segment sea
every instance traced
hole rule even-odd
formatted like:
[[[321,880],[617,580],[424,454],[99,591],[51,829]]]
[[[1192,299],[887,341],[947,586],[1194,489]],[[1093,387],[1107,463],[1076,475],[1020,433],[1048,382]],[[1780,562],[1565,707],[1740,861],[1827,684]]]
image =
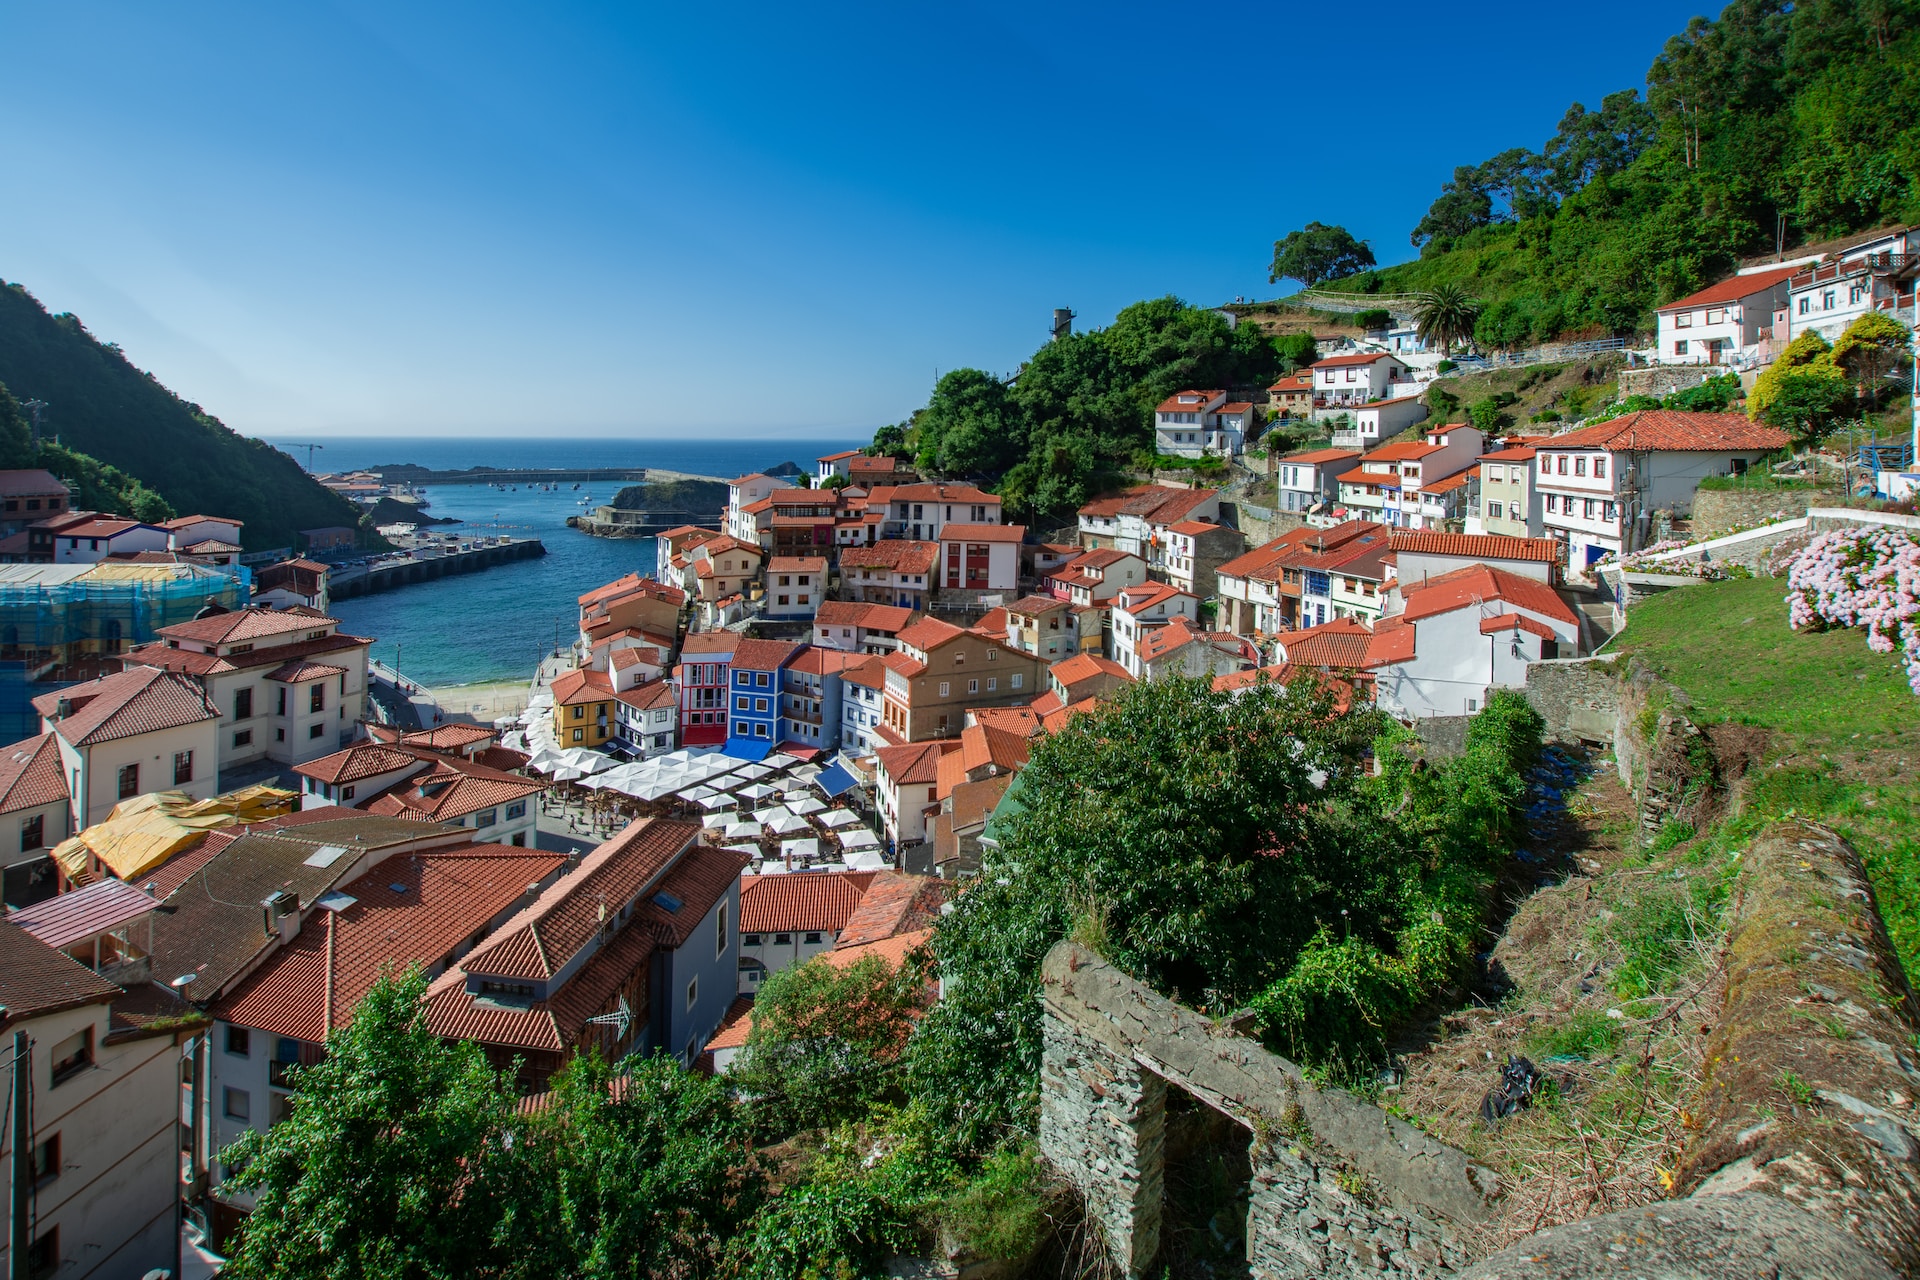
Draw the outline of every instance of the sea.
[[[331,609],[348,633],[375,638],[372,656],[399,669],[404,677],[429,687],[530,679],[542,657],[577,631],[577,595],[629,572],[652,573],[655,547],[653,539],[598,539],[566,526],[565,520],[588,506],[611,501],[620,483],[583,484],[576,491],[570,482],[551,492],[525,486],[503,491],[486,485],[428,486],[428,514],[464,522],[444,529],[539,537],[548,555],[338,602]],[[313,454],[313,470],[329,473],[403,462],[443,471],[470,467],[521,468],[648,467],[726,479],[791,461],[810,472],[819,456],[867,444],[871,434],[835,438],[669,441],[591,439],[335,437]],[[307,464],[306,447],[269,437],[269,441]]]

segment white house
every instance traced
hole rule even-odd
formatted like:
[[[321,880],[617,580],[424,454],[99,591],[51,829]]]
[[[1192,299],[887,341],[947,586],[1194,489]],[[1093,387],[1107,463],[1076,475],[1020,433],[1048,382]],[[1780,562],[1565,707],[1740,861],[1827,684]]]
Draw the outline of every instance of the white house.
[[[1355,407],[1349,411],[1354,423],[1349,429],[1333,431],[1330,438],[1335,447],[1367,449],[1393,438],[1427,417],[1429,411],[1417,395],[1405,395],[1398,398],[1380,400]]]
[[[71,829],[77,832],[104,819],[119,802],[152,791],[179,790],[198,800],[218,794],[218,712],[202,689],[190,679],[152,667],[131,666],[116,674],[42,695],[32,700],[46,730],[57,738],[70,799]]]
[[[130,652],[125,661],[170,670],[197,682],[221,714],[219,756],[222,769],[262,761],[296,764],[335,752],[358,736],[360,723],[366,719],[367,656],[372,640],[340,632],[338,620],[304,609],[282,610],[251,608],[206,616],[158,629],[159,640]]]
[[[1135,680],[1143,677],[1139,647],[1149,632],[1165,625],[1177,617],[1197,622],[1199,600],[1194,596],[1167,584],[1150,582],[1122,590],[1113,598],[1110,658],[1121,665]]]
[[[1561,544],[1548,538],[1526,538],[1431,531],[1397,531],[1390,535],[1389,545],[1395,556],[1395,579],[1404,589],[1464,568],[1482,565],[1551,585],[1559,584]]]
[[[90,519],[65,525],[57,530],[53,538],[53,559],[56,564],[97,563],[115,554],[149,551],[163,552],[169,549],[169,531],[160,526],[111,516],[96,516]]]
[[[1025,526],[952,522],[943,526],[940,533],[940,582],[943,589],[986,591],[1014,591],[1019,585],[1020,549],[1026,533]]]
[[[615,737],[634,758],[643,759],[673,751],[677,745],[677,693],[671,681],[656,679],[631,689],[617,691],[615,695]]]
[[[1425,528],[1428,524],[1423,493],[1424,486],[1448,479],[1469,468],[1482,452],[1484,437],[1478,429],[1452,424],[1428,432],[1424,440],[1389,443],[1361,457],[1360,466],[1337,477],[1340,487],[1340,504],[1352,515],[1362,516],[1399,528]]]
[[[1786,341],[1785,333],[1775,333],[1775,314],[1788,303],[1788,281],[1800,268],[1788,266],[1765,269],[1732,277],[1656,309],[1657,331],[1655,358],[1662,364],[1723,364],[1742,353],[1752,353],[1764,340]]]
[[[1645,410],[1536,442],[1535,489],[1541,494],[1544,535],[1564,543],[1569,571],[1579,576],[1606,555],[1628,553],[1648,544],[1656,512],[1690,513],[1693,496],[1703,478],[1740,473],[1790,443],[1786,432],[1751,422],[1742,414]]]
[[[938,812],[937,780],[940,757],[961,747],[957,738],[948,738],[877,747],[876,798],[884,834],[892,852],[925,842],[929,814]]]
[[[87,941],[56,922],[35,917],[30,924],[0,920],[0,1040],[10,1056],[14,1033],[24,1031],[30,1040],[32,1218],[26,1258],[17,1260],[0,1240],[0,1265],[11,1275],[132,1280],[157,1271],[174,1272],[178,1258],[182,1044],[201,1024],[195,1019],[114,1018],[114,1003],[127,998],[125,989],[66,952],[66,946]],[[127,988],[147,985],[146,971],[123,974]],[[146,896],[116,881],[115,888],[134,901]],[[12,1167],[12,1141],[1,1141],[8,1169]],[[11,1177],[0,1171],[0,1186],[13,1190]]]
[[[726,515],[726,532],[735,538],[750,544],[758,545],[760,529],[754,513],[748,509],[766,501],[776,489],[788,487],[788,482],[757,473],[750,473],[729,481],[729,494]]]
[[[1144,485],[1091,501],[1078,510],[1079,542],[1089,550],[1116,549],[1150,559],[1151,542],[1173,525],[1188,520],[1220,521],[1220,494],[1218,490],[1154,485]]]
[[[753,996],[766,977],[831,951],[859,906],[876,873],[831,871],[796,874],[773,873],[741,876],[739,928],[740,937],[738,994]]]
[[[56,735],[44,733],[0,749],[0,870],[5,874],[0,886],[0,904],[20,908],[55,894],[59,883],[49,851],[73,833],[65,766]]]
[[[835,478],[850,478],[851,460],[862,455],[860,450],[846,450],[817,458],[816,487],[826,486],[827,482]]]
[[[852,601],[823,601],[818,605],[814,617],[813,642],[816,646],[849,652],[884,655],[896,648],[898,632],[910,623],[914,615],[913,609],[896,606]]]
[[[1359,455],[1355,450],[1329,448],[1292,454],[1278,459],[1275,469],[1277,492],[1277,510],[1289,513],[1305,514],[1317,507],[1330,506],[1337,500],[1338,487],[1334,477],[1350,468]]]
[[[409,821],[473,828],[479,839],[503,845],[529,847],[536,845],[537,799],[545,784],[459,757],[399,743],[361,742],[336,753],[296,766],[293,771],[302,778],[302,810],[336,806]]]
[[[1409,372],[1406,362],[1396,355],[1383,352],[1360,352],[1329,357],[1315,362],[1310,368],[1314,382],[1314,404],[1316,417],[1356,409],[1372,400],[1384,397],[1391,384],[1407,380]]]
[[[1155,411],[1156,447],[1160,454],[1180,457],[1237,456],[1243,452],[1246,437],[1254,423],[1254,405],[1250,402],[1228,402],[1228,392],[1218,390],[1182,390],[1158,405]]]
[[[1182,616],[1144,633],[1137,647],[1140,679],[1149,681],[1172,676],[1211,677],[1252,668],[1260,664],[1260,653],[1252,642],[1236,635],[1203,631]]]
[[[1852,321],[1871,310],[1899,311],[1910,326],[1914,321],[1914,255],[1920,252],[1920,227],[1871,238],[1831,256],[1828,262],[1799,267],[1788,282],[1787,317],[1790,337],[1815,331],[1831,342],[1839,336]]]
[[[937,542],[945,525],[951,521],[967,525],[998,524],[1002,522],[1002,498],[971,485],[950,483],[915,483],[895,487],[887,497],[888,508],[882,528],[882,538]]]
[[[1375,625],[1366,658],[1376,677],[1376,697],[1381,707],[1407,718],[1472,714],[1482,708],[1491,689],[1524,687],[1530,662],[1576,653],[1579,623],[1573,612],[1546,583],[1482,565],[1461,569],[1416,584],[1402,583],[1389,601],[1390,614]]]
[[[823,557],[801,556],[774,556],[767,563],[765,579],[765,616],[771,620],[812,620],[825,595],[828,561]]]
[[[239,553],[242,521],[231,518],[193,514],[162,522],[161,527],[167,531],[169,540],[167,549],[176,552],[217,558],[234,556]]]

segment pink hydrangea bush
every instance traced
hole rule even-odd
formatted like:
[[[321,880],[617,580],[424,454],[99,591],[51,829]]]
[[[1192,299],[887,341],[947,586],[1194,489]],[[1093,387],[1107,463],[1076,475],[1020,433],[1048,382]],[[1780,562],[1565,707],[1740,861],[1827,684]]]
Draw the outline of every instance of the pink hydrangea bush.
[[[1791,628],[1821,630],[1830,626],[1866,628],[1869,649],[1887,654],[1899,649],[1911,688],[1920,696],[1920,544],[1905,530],[1853,528],[1833,531],[1814,537],[1788,566],[1788,596]]]

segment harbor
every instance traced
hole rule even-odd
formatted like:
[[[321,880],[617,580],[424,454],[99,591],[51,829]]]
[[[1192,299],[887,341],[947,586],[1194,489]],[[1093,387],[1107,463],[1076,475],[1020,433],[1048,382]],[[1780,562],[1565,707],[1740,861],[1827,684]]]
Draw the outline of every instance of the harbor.
[[[329,578],[329,592],[333,599],[347,599],[408,585],[473,572],[514,561],[540,558],[548,553],[540,538],[503,535],[471,537],[424,534],[413,536],[401,550],[335,565]]]

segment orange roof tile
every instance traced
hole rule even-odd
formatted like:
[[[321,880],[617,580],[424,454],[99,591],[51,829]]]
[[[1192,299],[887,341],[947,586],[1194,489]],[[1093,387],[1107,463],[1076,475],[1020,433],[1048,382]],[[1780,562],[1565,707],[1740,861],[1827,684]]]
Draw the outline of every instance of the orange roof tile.
[[[1538,450],[1597,449],[1627,452],[1658,450],[1684,452],[1756,451],[1785,448],[1791,440],[1784,431],[1751,422],[1742,414],[1681,411],[1660,409],[1636,412],[1556,436],[1535,445]]]
[[[1281,634],[1277,640],[1285,662],[1295,666],[1358,669],[1365,666],[1371,631],[1365,624],[1353,619],[1336,619],[1318,626]]]
[[[611,681],[607,673],[587,668],[577,668],[554,678],[549,686],[556,705],[561,706],[611,700],[613,696]]]
[[[744,932],[840,931],[854,913],[877,872],[834,871],[742,876],[740,929]]]
[[[66,801],[70,798],[59,746],[50,732],[0,748],[0,814],[12,813]]]
[[[960,750],[961,744],[958,739],[940,739],[877,748],[876,753],[880,766],[897,785],[931,784],[937,782],[937,763],[940,757],[948,752]]]
[[[1737,301],[1766,291],[1774,285],[1790,278],[1802,268],[1801,264],[1730,277],[1695,293],[1656,308],[1657,312],[1677,311]]]
[[[1416,586],[1401,585],[1405,607],[1402,616],[1411,621],[1471,605],[1499,601],[1575,626],[1578,620],[1552,588],[1543,583],[1485,565],[1473,565],[1431,578]]]
[[[1553,539],[1538,539],[1493,535],[1475,535],[1434,531],[1397,531],[1390,534],[1389,545],[1395,551],[1468,557],[1486,560],[1511,560],[1555,564],[1561,559],[1560,543]]]
[[[85,746],[216,719],[220,713],[210,703],[199,685],[183,677],[154,667],[134,666],[115,674],[33,698],[34,709],[49,719],[59,716],[62,702],[70,707],[68,715],[54,721],[54,730],[71,745]]]

